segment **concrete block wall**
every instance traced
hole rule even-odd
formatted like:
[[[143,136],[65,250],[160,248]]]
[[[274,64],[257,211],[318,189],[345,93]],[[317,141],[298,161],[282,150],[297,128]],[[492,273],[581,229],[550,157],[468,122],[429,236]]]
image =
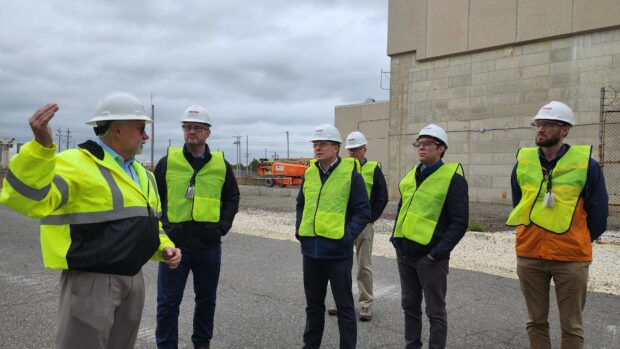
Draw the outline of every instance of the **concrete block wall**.
[[[620,1],[615,0],[435,0],[388,0],[388,32],[387,53],[391,56],[415,51],[418,60],[438,57],[556,37],[620,26]]]
[[[529,125],[539,108],[550,100],[560,100],[573,107],[578,125],[572,128],[566,142],[570,144],[593,144],[593,157],[598,159],[600,98],[601,86],[620,84],[620,28],[600,31],[471,53],[422,61],[417,60],[416,53],[407,53],[392,56],[391,77],[389,135],[389,176],[396,179],[389,182],[391,197],[398,197],[398,181],[417,161],[411,144],[422,127],[432,122],[444,127],[448,132],[450,144],[445,160],[462,162],[470,187],[471,201],[510,203],[509,177],[515,161],[515,154],[520,147],[533,145],[534,132]]]
[[[358,104],[338,106],[335,107],[335,125],[341,133],[344,142],[348,134],[353,131],[360,131],[366,136],[368,143],[366,157],[370,160],[381,162],[387,178],[387,168],[389,168],[388,145],[389,101],[377,101]],[[340,157],[346,157],[349,155],[343,145],[340,152]]]

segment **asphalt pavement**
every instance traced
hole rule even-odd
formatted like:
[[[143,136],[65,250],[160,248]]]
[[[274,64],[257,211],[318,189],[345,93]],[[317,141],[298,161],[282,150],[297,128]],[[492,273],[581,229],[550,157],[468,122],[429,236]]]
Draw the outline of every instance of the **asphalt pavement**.
[[[302,347],[302,335],[305,319],[305,301],[302,280],[300,247],[296,242],[267,239],[231,232],[223,240],[223,263],[219,285],[214,338],[211,345],[215,348],[297,348]],[[60,272],[45,270],[42,266],[38,237],[38,223],[0,207],[0,252],[4,259],[0,266],[0,348],[53,348],[58,295],[58,281]],[[447,303],[449,319],[448,348],[527,348],[525,329],[526,315],[518,281],[487,274],[450,268]],[[395,260],[381,257],[374,257],[375,303],[372,322],[366,323],[358,322],[358,348],[403,348],[403,318],[400,306],[400,284]],[[620,296],[589,292],[584,316],[586,323],[586,348],[620,348]],[[142,324],[135,348],[155,348],[154,335],[156,299],[156,263],[150,262],[144,268],[147,293]],[[180,348],[191,348],[193,293],[189,280],[179,322]],[[323,344],[323,348],[338,348],[337,319],[327,316]],[[550,316],[552,340],[555,348],[559,346],[559,324],[557,318],[557,308],[553,305]],[[424,335],[428,333],[426,317]]]

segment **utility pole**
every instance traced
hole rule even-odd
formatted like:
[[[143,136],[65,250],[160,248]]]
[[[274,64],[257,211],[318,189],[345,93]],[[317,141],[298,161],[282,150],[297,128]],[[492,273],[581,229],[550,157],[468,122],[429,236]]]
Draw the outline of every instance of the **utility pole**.
[[[249,177],[249,151],[248,153],[249,144],[248,135],[246,135],[246,177]]]
[[[151,155],[150,159],[151,163],[151,168],[154,168],[154,150],[155,134],[154,130],[155,124],[155,119],[154,108],[153,99],[153,95],[152,92],[150,96],[151,98],[151,117],[152,121],[151,126]]]
[[[9,158],[9,149],[12,148],[15,140],[15,138],[2,138],[4,139],[0,139],[0,168],[8,168]]]
[[[240,144],[241,144],[240,140],[241,136],[240,135],[232,137],[236,139],[236,140],[232,143],[236,145],[237,167],[236,176],[239,177],[240,175],[240,166],[239,168],[240,162]]]
[[[290,132],[286,131],[287,141],[287,158],[290,158],[289,145],[289,133]]]
[[[60,152],[61,145],[62,131],[59,127],[57,130],[56,136],[57,134],[58,138],[58,145],[57,152]]]
[[[67,129],[66,134],[66,149],[69,149],[70,147],[70,133],[71,133],[70,129]]]

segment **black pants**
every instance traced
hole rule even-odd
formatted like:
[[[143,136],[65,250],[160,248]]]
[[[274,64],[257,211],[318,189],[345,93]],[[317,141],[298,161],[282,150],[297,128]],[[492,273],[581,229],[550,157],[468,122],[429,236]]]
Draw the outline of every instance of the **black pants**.
[[[449,259],[433,261],[425,256],[416,260],[409,259],[397,250],[397,260],[401,283],[401,290],[402,298],[401,303],[405,317],[405,340],[407,349],[422,348],[421,334],[422,330],[422,316],[421,305],[423,298],[426,305],[425,311],[430,323],[429,348],[434,349],[445,348],[447,336],[447,316],[445,299],[447,288],[447,276],[449,268]]]
[[[319,260],[303,256],[303,263],[304,285],[307,305],[306,310],[306,323],[304,333],[304,348],[320,348],[325,320],[325,300],[328,280],[331,285],[332,291],[338,312],[337,316],[340,336],[340,348],[356,348],[357,328],[352,290],[352,256],[344,259],[328,260]]]

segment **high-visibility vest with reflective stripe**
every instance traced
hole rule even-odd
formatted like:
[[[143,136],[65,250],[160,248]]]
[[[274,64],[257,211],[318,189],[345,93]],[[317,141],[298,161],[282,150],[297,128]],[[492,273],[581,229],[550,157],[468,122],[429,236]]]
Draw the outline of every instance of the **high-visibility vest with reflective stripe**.
[[[194,181],[194,191],[193,198],[186,198],[185,195],[194,174],[194,170],[183,154],[182,148],[169,146],[166,173],[167,197],[167,218],[169,222],[176,223],[188,221],[207,222],[219,222],[220,218],[221,194],[226,174],[226,166],[222,152],[211,152],[212,157],[200,170],[196,175]]]
[[[400,211],[398,216],[394,233],[394,238],[405,238],[423,245],[428,245],[432,238],[445,201],[452,178],[456,175],[463,175],[462,166],[458,163],[445,163],[436,170],[417,187],[415,175],[417,166],[412,169],[401,181],[399,185],[402,201]]]
[[[101,223],[101,229],[93,229],[94,233],[102,232],[110,222],[117,222],[129,219],[147,219],[153,223],[153,230],[144,231],[142,247],[133,244],[128,248],[137,248],[141,254],[148,253],[147,261],[150,256],[162,261],[156,250],[175,246],[165,235],[159,234],[157,216],[160,210],[159,198],[154,177],[137,162],[133,162],[133,168],[139,177],[140,185],[130,178],[110,155],[102,151],[103,161],[84,149],[71,149],[57,155],[33,141],[25,144],[22,148],[23,153],[13,159],[10,166],[11,178],[6,179],[0,202],[10,208],[33,218],[41,218],[41,246],[45,267],[52,269],[72,269],[71,260],[80,260],[81,266],[96,254],[104,255],[117,247],[108,245],[100,246],[98,251],[80,249],[86,241],[73,241],[72,226],[76,231],[83,227],[95,227]],[[93,257],[92,265],[82,269],[98,269],[97,261]],[[33,174],[43,172],[38,178],[33,178]],[[136,253],[126,250],[135,257]],[[41,171],[47,167],[50,171]],[[80,238],[89,239],[88,235]],[[134,264],[132,270],[138,267]]]
[[[319,236],[331,239],[343,239],[345,231],[345,220],[351,185],[352,174],[356,165],[356,161],[351,158],[344,158],[332,172],[324,183],[321,182],[320,174],[320,170],[316,164],[316,160],[311,160],[309,168],[305,171],[303,188],[304,200],[304,206],[303,213],[298,233],[300,236],[307,237]]]
[[[380,162],[372,161],[367,161],[361,167],[361,174],[364,180],[368,196],[370,199],[372,189],[374,182],[374,177],[376,166],[381,167]]]
[[[591,151],[591,146],[580,146],[572,145],[567,151],[557,162],[549,176],[543,178],[542,166],[540,162],[538,147],[521,148],[517,155],[517,164],[516,175],[522,194],[521,200],[512,211],[506,224],[512,226],[535,224],[549,231],[556,233],[564,233],[570,229],[571,223],[580,194],[585,186]],[[554,195],[555,199],[554,207],[547,207],[542,204],[548,187],[549,177],[551,178],[551,191]]]

